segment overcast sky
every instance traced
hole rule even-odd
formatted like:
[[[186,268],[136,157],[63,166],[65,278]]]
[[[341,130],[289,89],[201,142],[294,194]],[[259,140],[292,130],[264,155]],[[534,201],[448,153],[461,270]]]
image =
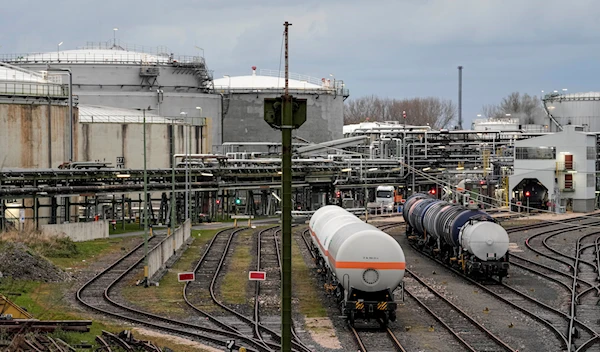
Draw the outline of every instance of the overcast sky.
[[[169,1],[105,0],[101,1],[79,0],[21,0],[2,3],[0,14],[0,54],[52,51],[63,40],[62,50],[73,49],[90,41],[112,41],[114,27],[118,27],[117,39],[122,43],[152,46],[166,46],[177,55],[198,55],[197,46],[202,47],[210,69],[214,70],[214,76],[249,74],[252,66],[277,70],[279,66],[283,21],[290,21],[290,71],[322,78],[334,74],[337,79],[343,79],[353,98],[371,94],[393,98],[434,96],[457,100],[457,65],[463,65],[463,114],[467,127],[483,105],[497,102],[513,90],[540,96],[541,90],[597,91],[600,80],[600,5],[597,0],[488,0],[391,0],[387,1],[329,0],[300,0],[296,1],[270,0],[185,0]]]

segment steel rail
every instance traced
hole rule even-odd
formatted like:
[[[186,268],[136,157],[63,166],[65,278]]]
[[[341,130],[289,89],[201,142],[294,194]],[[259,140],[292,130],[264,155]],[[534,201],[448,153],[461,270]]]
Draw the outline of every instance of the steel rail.
[[[97,312],[128,321],[148,326],[179,335],[183,335],[201,340],[209,341],[219,345],[225,345],[223,340],[195,333],[189,332],[155,323],[146,319],[138,319],[100,307],[88,302],[82,298],[82,293],[98,280],[124,261],[133,255],[143,247],[144,243],[142,242],[108,267],[86,282],[76,293],[76,299],[85,306]],[[194,329],[199,329],[204,331],[240,339],[249,343],[255,345],[254,341],[244,336],[237,334],[219,330],[207,328],[187,323],[176,321],[130,308],[117,305],[116,307],[125,312],[130,312],[176,325],[183,326]],[[143,261],[144,257],[142,255],[138,260],[121,274],[119,278],[121,278]],[[106,299],[107,287],[104,291],[103,299]],[[115,301],[109,301],[109,303],[114,306]],[[150,240],[151,241],[159,237],[153,236]],[[252,351],[259,351],[254,349],[248,349]]]

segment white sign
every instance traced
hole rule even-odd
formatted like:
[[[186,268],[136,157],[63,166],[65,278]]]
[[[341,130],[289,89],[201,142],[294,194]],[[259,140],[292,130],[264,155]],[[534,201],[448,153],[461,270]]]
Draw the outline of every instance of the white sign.
[[[235,342],[234,340],[228,340],[226,344],[226,347],[230,350],[232,350],[234,346]]]
[[[522,202],[521,201],[517,201],[516,204],[517,206],[521,206],[522,204]]]
[[[25,222],[25,209],[20,209],[20,222],[23,223]]]

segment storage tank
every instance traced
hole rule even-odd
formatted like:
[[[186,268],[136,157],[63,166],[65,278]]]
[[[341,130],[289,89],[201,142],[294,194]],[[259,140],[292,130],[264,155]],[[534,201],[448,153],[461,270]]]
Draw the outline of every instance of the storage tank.
[[[216,92],[224,95],[223,142],[281,142],[281,131],[272,129],[264,120],[264,99],[279,97],[284,94],[284,72],[269,70],[258,70],[254,66],[250,75],[236,76],[226,76],[222,78],[215,79],[213,83]],[[289,86],[290,94],[299,99],[307,99],[307,121],[298,129],[293,131],[293,135],[315,143],[319,143],[342,138],[344,100],[349,94],[342,81],[334,79],[319,79],[309,76],[290,73]],[[266,151],[255,145],[253,151]]]
[[[546,111],[561,125],[582,125],[587,126],[589,132],[596,132],[600,131],[600,92],[575,93],[563,94],[557,92],[546,95],[543,100]],[[554,132],[558,131],[557,126],[550,120],[548,123],[550,131]]]

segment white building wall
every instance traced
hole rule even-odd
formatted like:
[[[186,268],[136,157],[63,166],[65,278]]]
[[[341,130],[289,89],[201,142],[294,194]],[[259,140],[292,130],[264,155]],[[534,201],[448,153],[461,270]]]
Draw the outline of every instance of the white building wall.
[[[575,130],[576,126],[566,126],[563,132],[515,142],[515,147],[556,147],[556,160],[535,160],[529,159],[525,160],[515,159],[514,164],[514,174],[509,177],[509,187],[510,193],[523,179],[535,178],[542,182],[549,192],[549,199],[563,206],[566,204],[566,199],[573,198],[573,211],[592,211],[595,197],[595,181],[588,187],[587,174],[595,174],[595,159],[587,160],[587,147],[596,147],[596,136]],[[574,163],[573,184],[574,192],[560,192],[564,187],[564,172],[556,172],[557,164],[564,165],[566,154],[572,154]]]

